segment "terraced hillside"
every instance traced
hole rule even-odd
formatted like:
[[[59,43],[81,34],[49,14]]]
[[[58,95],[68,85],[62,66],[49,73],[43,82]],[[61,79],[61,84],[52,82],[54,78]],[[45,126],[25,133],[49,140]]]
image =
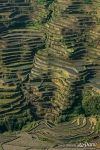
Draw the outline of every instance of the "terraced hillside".
[[[27,132],[24,132],[15,136],[3,136],[0,138],[0,142],[4,150],[19,150],[17,149],[24,150],[28,150],[26,149],[33,150],[42,150],[46,149],[51,150],[61,149],[70,150],[74,150],[79,149],[77,150],[85,149],[83,148],[81,143],[86,142],[90,143],[91,141],[91,145],[89,148],[87,145],[87,149],[99,149],[100,147],[100,141],[99,134],[96,133],[93,129],[94,125],[92,124],[91,123],[90,118],[85,118],[81,117],[81,118],[76,119],[73,121],[61,123],[55,126],[54,127],[51,123],[44,121],[39,122],[36,127]],[[86,150],[86,147],[85,148]]]
[[[44,40],[43,35],[41,32],[32,30],[26,28],[27,24],[31,23],[32,22],[32,18],[30,16],[31,11],[32,7],[30,2],[20,1],[0,1],[0,32],[1,36],[0,41],[0,122],[0,126],[2,126],[2,124],[6,124],[12,122],[12,127],[13,125],[14,127],[13,123],[16,121],[17,124],[15,128],[17,128],[17,125],[21,123],[21,124],[25,124],[25,122],[30,121],[32,118],[29,106],[28,107],[28,102],[25,95],[24,94],[23,83],[27,81],[29,74],[30,73],[32,68],[34,55],[38,49],[41,49],[41,47],[44,47]],[[5,131],[6,125],[3,126],[3,127]]]
[[[100,63],[99,41],[100,27],[100,12],[99,8],[100,4],[99,0],[48,0],[50,1],[42,0],[1,0],[0,3],[0,132],[7,130],[17,130],[22,128],[22,126],[29,122],[43,119],[53,123],[56,123],[72,119],[80,115],[86,116],[95,116],[96,122],[95,127],[99,129],[98,125],[100,112]],[[74,137],[76,137],[76,130]]]

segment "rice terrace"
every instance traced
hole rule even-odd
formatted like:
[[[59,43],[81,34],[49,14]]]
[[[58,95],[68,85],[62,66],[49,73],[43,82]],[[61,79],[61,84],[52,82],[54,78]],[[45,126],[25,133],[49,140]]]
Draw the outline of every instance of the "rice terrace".
[[[93,150],[100,150],[100,0],[0,0],[0,150]]]

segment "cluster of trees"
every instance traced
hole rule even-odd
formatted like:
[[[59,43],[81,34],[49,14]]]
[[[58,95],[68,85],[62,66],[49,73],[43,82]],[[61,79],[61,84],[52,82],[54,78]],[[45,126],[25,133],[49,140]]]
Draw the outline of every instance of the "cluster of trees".
[[[85,91],[83,94],[82,106],[85,112],[85,115],[89,116],[90,115],[100,115],[100,95],[99,94],[95,92],[95,93],[91,90],[89,91]]]

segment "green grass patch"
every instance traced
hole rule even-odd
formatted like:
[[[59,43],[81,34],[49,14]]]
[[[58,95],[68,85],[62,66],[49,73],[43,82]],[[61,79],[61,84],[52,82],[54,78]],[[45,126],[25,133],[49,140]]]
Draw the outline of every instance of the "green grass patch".
[[[84,0],[85,4],[89,4],[92,3],[92,0]]]

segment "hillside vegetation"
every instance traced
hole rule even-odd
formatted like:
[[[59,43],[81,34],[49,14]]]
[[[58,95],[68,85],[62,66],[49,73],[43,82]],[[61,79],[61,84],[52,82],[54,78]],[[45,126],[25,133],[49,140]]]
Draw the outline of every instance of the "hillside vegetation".
[[[44,120],[57,124],[61,122],[70,120],[80,116],[90,117],[94,116],[98,122],[100,115],[100,44],[100,4],[99,0],[0,0],[0,133],[9,130],[20,130],[25,125],[33,121]]]

